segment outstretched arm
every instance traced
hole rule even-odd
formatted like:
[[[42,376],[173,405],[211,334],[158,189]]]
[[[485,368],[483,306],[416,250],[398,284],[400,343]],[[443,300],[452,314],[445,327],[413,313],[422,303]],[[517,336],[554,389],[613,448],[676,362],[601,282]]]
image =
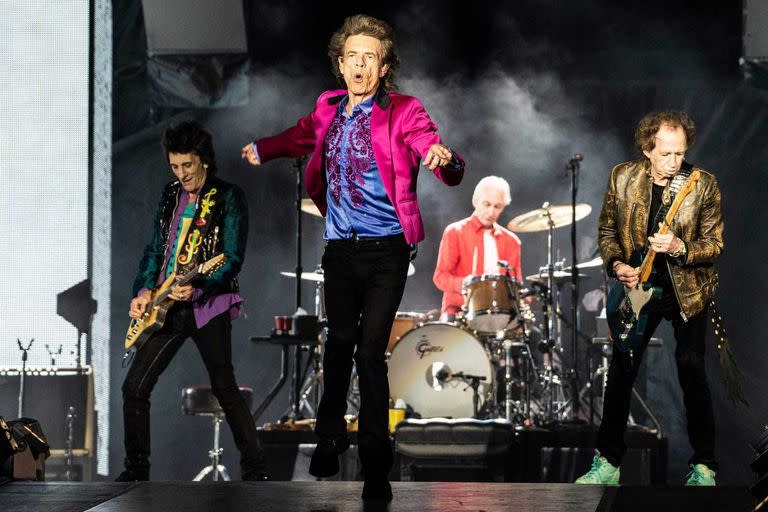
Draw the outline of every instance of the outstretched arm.
[[[419,101],[414,99],[412,103],[408,106],[409,110],[404,117],[404,142],[421,157],[422,163],[435,173],[436,177],[449,186],[457,185],[461,182],[464,172],[464,161],[462,157],[442,143],[437,131],[437,127]]]

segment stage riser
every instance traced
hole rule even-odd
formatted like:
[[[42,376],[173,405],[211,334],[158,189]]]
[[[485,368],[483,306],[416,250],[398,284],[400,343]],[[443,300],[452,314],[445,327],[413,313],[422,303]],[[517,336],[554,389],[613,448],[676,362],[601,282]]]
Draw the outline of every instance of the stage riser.
[[[508,482],[571,482],[590,467],[594,452],[595,433],[590,431],[565,433],[540,430],[519,432],[504,455],[484,458],[437,458],[405,457],[395,452],[395,460],[390,478],[397,481],[465,481]],[[308,472],[309,461],[317,439],[312,432],[279,432],[261,432],[263,442],[273,479],[278,481],[315,480]],[[660,440],[648,433],[628,432],[626,441],[629,448],[622,469],[622,484],[630,485],[665,484],[667,440]],[[356,436],[352,435],[353,445],[341,456],[341,471],[333,480],[361,480],[356,447]]]

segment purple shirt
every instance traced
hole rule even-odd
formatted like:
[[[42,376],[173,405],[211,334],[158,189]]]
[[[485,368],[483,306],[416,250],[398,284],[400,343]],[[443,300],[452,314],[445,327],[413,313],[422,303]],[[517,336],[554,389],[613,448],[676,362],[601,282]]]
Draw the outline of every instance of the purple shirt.
[[[193,308],[197,328],[202,328],[214,317],[229,310],[231,320],[238,318],[242,313],[244,305],[244,299],[236,292],[229,292],[211,296],[203,300],[199,300],[202,294],[201,290],[195,289],[192,296]],[[170,229],[172,236],[168,242],[163,269],[158,276],[157,284],[164,282],[165,270],[172,256],[172,250],[181,228],[181,218],[189,200],[189,193],[182,189],[177,207],[174,213]],[[139,293],[144,292],[143,288]]]
[[[350,239],[355,235],[362,237],[384,237],[402,233],[403,229],[385,189],[373,152],[371,137],[371,117],[375,96],[372,96],[353,108],[351,115],[347,111],[348,96],[343,99],[325,137],[324,147],[328,188],[326,199],[328,205],[324,238],[328,240]]]

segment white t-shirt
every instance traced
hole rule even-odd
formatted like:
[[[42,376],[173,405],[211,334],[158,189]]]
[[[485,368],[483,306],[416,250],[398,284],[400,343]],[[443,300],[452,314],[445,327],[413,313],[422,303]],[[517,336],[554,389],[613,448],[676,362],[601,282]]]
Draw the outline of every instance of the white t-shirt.
[[[492,234],[493,229],[485,229],[483,237],[484,243],[484,259],[483,274],[498,274],[499,265],[498,264],[498,252],[495,238]]]

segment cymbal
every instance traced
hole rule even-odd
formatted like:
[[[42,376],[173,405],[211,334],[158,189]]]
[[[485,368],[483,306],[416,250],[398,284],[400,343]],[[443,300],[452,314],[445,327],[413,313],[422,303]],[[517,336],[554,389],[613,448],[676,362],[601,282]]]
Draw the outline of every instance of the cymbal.
[[[547,285],[548,277],[545,271],[543,273],[526,276],[525,279],[529,281]],[[562,282],[570,280],[573,275],[569,272],[558,270],[554,270],[553,277],[556,282]],[[576,275],[579,278],[590,278],[587,274],[580,273]]]
[[[302,198],[301,201],[301,210],[305,213],[318,217],[322,217],[322,215],[318,208],[310,198]]]
[[[548,205],[546,202],[547,206],[516,216],[508,223],[507,228],[512,231],[517,232],[530,232],[545,231],[549,229],[550,221],[550,217],[554,228],[557,228],[571,224],[572,218],[572,205]],[[576,221],[580,220],[587,216],[591,212],[592,208],[589,204],[579,202],[576,206]]]
[[[324,282],[324,276],[322,270],[314,272],[302,272],[301,277],[304,280],[312,281],[317,282]],[[296,272],[286,272],[284,271],[280,274],[289,277],[296,277]]]
[[[585,268],[599,267],[602,266],[603,262],[602,258],[599,255],[591,260],[577,264],[576,267],[580,269]],[[569,266],[567,270],[571,270]]]
[[[602,258],[599,255],[591,260],[577,264],[575,268],[581,269],[598,267],[602,266],[603,262]],[[562,268],[565,271],[572,271],[572,266]]]
[[[302,272],[301,279],[316,282],[324,282],[324,275],[322,269],[318,269],[317,271],[313,272]],[[416,270],[413,264],[409,262],[409,266],[407,274],[408,277],[414,275]],[[297,273],[293,272],[282,271],[281,275],[288,277],[295,277]]]

